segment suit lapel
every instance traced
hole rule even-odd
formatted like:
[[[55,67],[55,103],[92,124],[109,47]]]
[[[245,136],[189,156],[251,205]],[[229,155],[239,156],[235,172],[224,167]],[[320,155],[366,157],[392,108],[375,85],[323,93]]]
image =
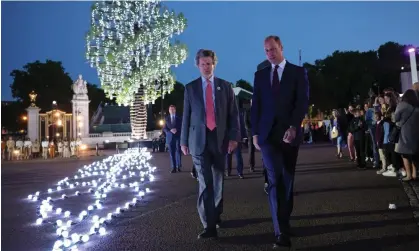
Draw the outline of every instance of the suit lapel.
[[[289,84],[290,81],[289,80],[291,76],[290,71],[291,68],[289,63],[286,63],[283,71],[282,77],[280,83],[280,87],[284,85]]]
[[[221,97],[222,89],[221,91],[220,81],[218,78],[214,77],[214,86],[215,104],[215,110],[216,122],[219,121],[221,101]]]
[[[196,80],[195,91],[195,95],[198,99],[199,100],[199,104],[205,113],[205,107],[203,95],[204,95],[202,85],[202,78],[200,77]]]

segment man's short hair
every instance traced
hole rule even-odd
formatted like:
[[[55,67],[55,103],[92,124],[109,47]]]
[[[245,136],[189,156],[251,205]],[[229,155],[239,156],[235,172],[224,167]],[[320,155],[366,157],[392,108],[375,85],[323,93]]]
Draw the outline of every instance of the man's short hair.
[[[265,41],[265,42],[269,40],[274,40],[280,47],[284,46],[282,44],[281,38],[280,40],[279,36],[273,35],[269,35],[271,36],[267,36],[264,41]]]
[[[218,60],[215,52],[211,50],[205,49],[201,49],[196,53],[195,62],[196,66],[200,65],[199,64],[199,59],[205,57],[211,57],[213,60],[213,64],[216,65]]]
[[[171,108],[173,108],[171,107],[176,108],[176,106],[172,104],[168,107]]]

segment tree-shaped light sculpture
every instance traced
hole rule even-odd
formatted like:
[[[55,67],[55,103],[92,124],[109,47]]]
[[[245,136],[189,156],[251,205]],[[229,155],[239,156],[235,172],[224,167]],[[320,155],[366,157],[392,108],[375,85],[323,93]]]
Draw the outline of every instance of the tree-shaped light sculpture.
[[[169,67],[180,65],[187,57],[187,47],[177,41],[173,42],[171,37],[175,34],[179,35],[186,27],[186,20],[182,14],[177,15],[164,8],[159,0],[145,0],[143,1],[105,1],[97,2],[92,6],[91,27],[86,37],[87,43],[87,51],[86,56],[92,67],[96,68],[103,89],[110,99],[116,98],[116,103],[131,106],[131,120],[132,136],[139,139],[145,137],[147,115],[145,105],[156,100],[159,96],[167,94],[173,90],[175,79]]]

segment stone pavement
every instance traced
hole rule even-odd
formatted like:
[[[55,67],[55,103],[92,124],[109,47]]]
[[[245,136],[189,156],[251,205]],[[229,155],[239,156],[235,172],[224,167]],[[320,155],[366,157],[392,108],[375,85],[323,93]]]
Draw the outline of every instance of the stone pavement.
[[[302,147],[297,167],[294,210],[291,224],[297,237],[293,238],[294,250],[335,250],[339,251],[348,250],[419,250],[419,229],[413,217],[412,208],[403,187],[397,179],[376,175],[374,170],[358,170],[348,160],[339,160],[334,157],[335,151],[333,147],[323,145]],[[219,240],[196,240],[201,227],[196,207],[197,182],[190,177],[189,170],[191,163],[190,157],[183,157],[184,173],[169,174],[169,158],[167,153],[155,153],[152,163],[158,167],[155,182],[149,185],[153,192],[144,204],[118,217],[107,228],[109,233],[79,246],[79,250],[116,250],[177,250],[181,251],[206,250],[271,250],[273,237],[267,197],[263,190],[263,181],[259,160],[257,173],[245,173],[245,179],[241,180],[234,176],[225,179],[225,199],[223,219],[225,227],[219,230]],[[36,227],[32,224],[36,219],[32,205],[23,200],[29,194],[37,190],[45,190],[61,178],[74,174],[81,165],[91,162],[86,160],[59,163],[48,162],[23,165],[2,163],[2,250],[50,250],[56,239],[52,233],[51,226]],[[397,204],[397,210],[388,210],[389,203]]]

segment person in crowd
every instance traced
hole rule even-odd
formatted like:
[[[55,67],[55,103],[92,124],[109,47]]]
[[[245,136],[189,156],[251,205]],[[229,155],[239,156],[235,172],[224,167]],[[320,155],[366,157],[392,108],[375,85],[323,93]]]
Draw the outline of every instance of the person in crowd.
[[[349,130],[352,134],[354,138],[354,143],[357,156],[357,167],[361,169],[365,169],[366,167],[365,158],[364,153],[365,155],[365,148],[364,150],[365,144],[365,136],[366,124],[363,118],[363,116],[361,116],[361,111],[358,109],[354,109],[353,114],[354,114],[354,118],[351,122],[349,126]]]
[[[346,130],[342,130],[342,137],[346,137],[347,145],[349,153],[349,156],[351,161],[355,161],[357,158],[357,157],[354,146],[354,141],[352,133],[348,131],[348,128],[344,129]],[[353,111],[353,106],[349,104],[348,109],[345,109],[346,125],[350,125],[353,118],[354,118]],[[340,128],[343,129],[343,125],[340,125]],[[344,123],[343,122],[342,119],[340,124]],[[344,126],[347,127],[349,126]]]
[[[389,141],[390,126],[389,122],[385,121],[381,112],[375,112],[375,118],[376,122],[375,131],[375,138],[376,144],[380,158],[381,164],[381,169],[377,171],[377,174],[381,174],[387,171],[387,168],[389,164],[389,154],[387,154],[386,150],[388,149]]]
[[[45,159],[49,158],[48,157],[48,143],[49,143],[47,139],[45,137],[44,139],[41,143],[42,151],[42,157]]]
[[[16,145],[15,147],[15,142],[12,137],[9,137],[8,141],[6,143],[7,148],[8,158],[7,158],[9,161],[13,159],[13,156],[14,152]]]
[[[238,142],[238,145],[236,149],[231,153],[227,153],[226,156],[226,164],[227,168],[226,172],[226,176],[230,176],[231,175],[232,167],[232,156],[235,154],[237,175],[238,175],[240,179],[244,179],[243,173],[243,169],[244,167],[242,153],[241,153],[243,141],[247,136],[247,135],[244,123],[244,110],[240,109],[239,113],[240,129],[241,141]]]
[[[180,136],[181,132],[182,122],[182,117],[176,114],[176,105],[169,105],[169,115],[165,119],[165,124],[163,128],[166,135],[166,143],[168,147],[170,156],[171,164],[171,173],[181,172],[182,163],[181,162]]]
[[[375,135],[376,129],[376,120],[375,111],[372,105],[372,99],[368,99],[365,103],[364,105],[365,117],[366,127],[366,131],[365,144],[366,142],[365,149],[365,153],[366,161],[368,161],[373,162],[373,166],[374,168],[378,168],[380,161],[378,150],[376,143]]]
[[[343,131],[341,126],[343,122],[339,112],[336,109],[332,111],[332,119],[331,126],[332,124],[331,136],[332,140],[336,140],[337,154],[338,159],[343,157],[342,148],[343,148],[344,142],[343,138],[345,137],[346,133]]]
[[[33,156],[33,158],[38,158],[39,156],[40,148],[40,144],[38,140],[39,139],[35,139],[34,144],[33,142],[32,147],[31,151]]]
[[[393,91],[385,88],[383,97],[385,106],[382,106],[382,113],[385,121],[390,123],[391,132],[398,129],[395,122],[395,112],[397,104],[398,104],[398,100],[393,92]],[[401,167],[403,163],[401,155],[395,151],[398,144],[398,140],[394,141],[390,136],[390,143],[389,148],[387,154],[391,156],[391,163],[387,169],[382,175],[388,177],[396,177],[403,173],[403,169]]]
[[[408,89],[403,95],[402,100],[397,106],[395,113],[395,119],[396,125],[400,127],[400,133],[398,143],[395,150],[398,153],[402,155],[403,161],[406,173],[406,177],[401,180],[406,181],[413,180],[417,178],[417,170],[419,158],[419,135],[418,131],[419,119],[419,98],[417,93],[412,89]]]

